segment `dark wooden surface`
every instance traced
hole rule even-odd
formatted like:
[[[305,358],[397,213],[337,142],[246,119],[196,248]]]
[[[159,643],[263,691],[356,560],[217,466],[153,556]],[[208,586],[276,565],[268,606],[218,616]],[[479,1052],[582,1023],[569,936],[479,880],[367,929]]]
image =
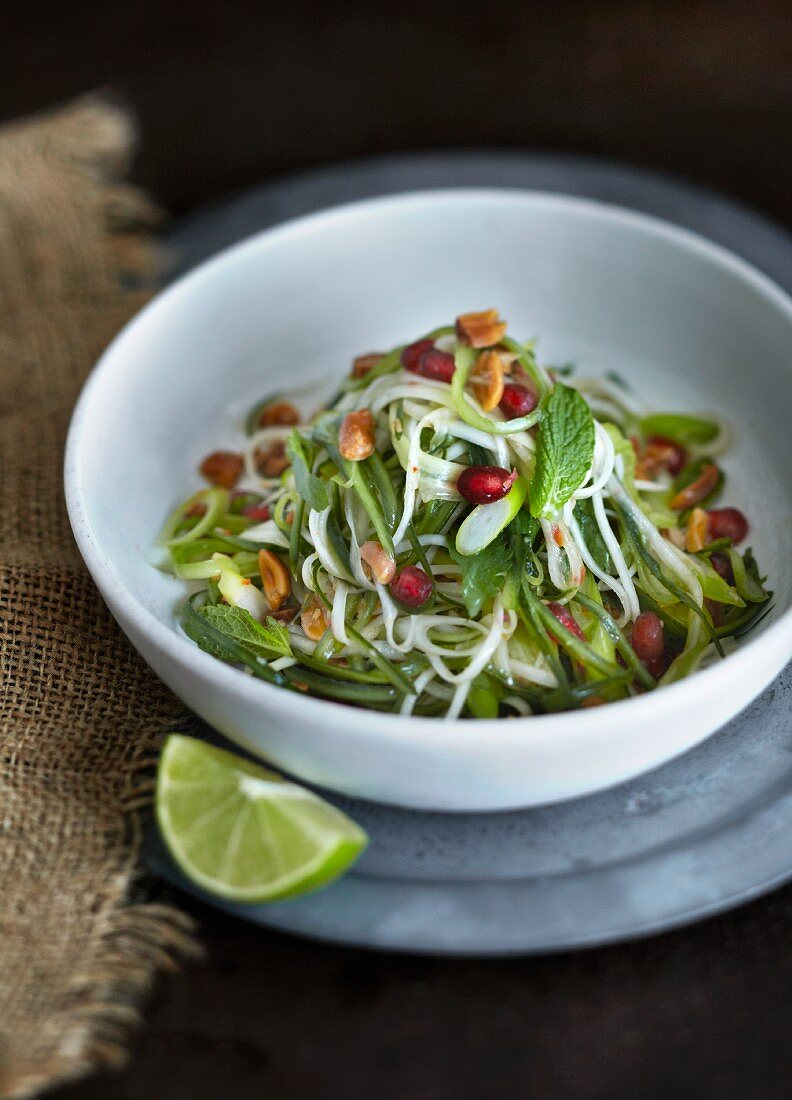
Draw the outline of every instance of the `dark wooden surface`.
[[[792,887],[767,899],[695,927],[637,943],[583,953],[534,959],[471,961],[389,956],[313,944],[265,932],[189,904],[201,922],[208,959],[161,983],[133,1047],[130,1068],[120,1076],[103,1075],[57,1092],[57,1100],[259,1100],[263,1097],[293,1100],[474,1100],[527,1097],[545,1100],[666,1100],[674,1096],[704,1100],[787,1100],[792,1070],[789,1031],[792,1018]]]
[[[0,6],[0,119],[101,86],[116,88],[139,113],[144,137],[136,174],[176,214],[277,173],[353,155],[418,148],[488,146],[566,150],[614,157],[676,172],[729,191],[783,219],[792,220],[792,85],[792,8],[787,0],[520,0],[482,5],[455,0],[291,0],[286,4],[261,0],[140,0],[101,6],[85,0],[30,3]]]
[[[792,220],[792,17],[788,0],[670,0],[473,4],[444,0],[268,4],[263,0],[159,0],[103,6],[76,0],[3,7],[1,40],[0,120],[103,86],[115,88],[138,112],[143,140],[134,173],[175,215],[281,172],[353,155],[420,148],[481,146],[567,150],[606,156],[679,173],[731,193],[788,223]],[[792,887],[728,915],[642,943],[536,960],[463,961],[392,957],[315,945],[256,930],[186,902],[201,923],[207,958],[159,984],[133,1048],[129,1069],[57,1091],[60,1100],[141,1100],[378,1097],[462,1098],[530,1096],[544,1098],[786,1097],[790,1094],[792,997]]]

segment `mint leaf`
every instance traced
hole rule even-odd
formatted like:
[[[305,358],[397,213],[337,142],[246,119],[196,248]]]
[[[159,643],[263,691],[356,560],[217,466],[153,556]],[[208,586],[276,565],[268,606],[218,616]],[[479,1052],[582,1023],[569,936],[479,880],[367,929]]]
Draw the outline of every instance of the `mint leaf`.
[[[208,621],[215,629],[259,655],[270,659],[283,656],[292,656],[292,651],[287,630],[283,624],[268,616],[265,624],[261,624],[251,616],[249,612],[241,608],[220,604],[212,606],[207,604],[198,609],[198,614]]]
[[[714,421],[678,414],[655,414],[640,419],[639,426],[643,436],[661,436],[683,445],[706,445],[716,439],[720,431],[719,425]]]
[[[511,557],[510,546],[505,538],[496,539],[474,555],[464,555],[459,553],[452,544],[449,548],[450,557],[462,568],[460,583],[462,599],[471,618],[477,617],[486,601],[494,597],[503,588],[510,565]]]
[[[573,388],[557,383],[551,394],[538,428],[535,469],[530,488],[530,511],[536,518],[546,518],[556,514],[582,483],[592,462],[595,439],[594,419],[591,410],[583,397]]]
[[[290,433],[286,447],[286,452],[291,461],[296,487],[300,496],[312,508],[317,511],[323,511],[330,505],[326,487],[322,481],[310,471],[313,459],[307,442],[296,429]]]

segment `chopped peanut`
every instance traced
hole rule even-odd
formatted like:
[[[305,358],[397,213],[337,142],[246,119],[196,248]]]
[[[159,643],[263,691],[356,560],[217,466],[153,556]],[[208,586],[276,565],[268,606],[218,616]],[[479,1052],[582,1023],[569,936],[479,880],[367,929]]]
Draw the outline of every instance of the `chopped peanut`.
[[[652,480],[659,471],[671,468],[678,460],[682,450],[675,444],[655,438],[648,440],[645,448],[636,450],[637,454],[635,472],[636,478],[644,480]],[[635,441],[632,442],[635,448]]]
[[[393,580],[396,570],[396,564],[394,560],[384,549],[378,541],[365,541],[360,548],[360,555],[363,562],[368,566],[373,577],[379,584],[388,584]]]
[[[356,357],[353,361],[351,376],[356,379],[365,377],[373,368],[384,357],[382,353],[370,353]]]
[[[686,541],[685,531],[677,527],[672,528],[665,528],[661,529],[661,534],[669,541],[679,549],[685,549]]]
[[[341,424],[339,434],[339,449],[342,456],[351,461],[361,461],[373,454],[375,447],[374,429],[375,425],[374,418],[370,410],[366,409],[361,409],[346,414]]]
[[[286,426],[298,424],[301,419],[298,410],[289,402],[279,400],[273,402],[264,408],[259,417],[259,427],[265,427],[285,425]]]
[[[298,612],[298,609],[294,607],[283,607],[277,611],[272,611],[269,613],[270,617],[283,622],[290,622],[295,618]]]
[[[258,553],[258,564],[264,591],[272,611],[278,611],[283,603],[291,593],[291,579],[288,571],[279,557],[271,551],[266,549],[261,549]]]
[[[664,436],[651,435],[643,445],[638,436],[632,434],[629,438],[636,457],[635,474],[636,479],[652,480],[659,471],[666,471],[676,478],[688,463],[688,452],[683,446]]]
[[[308,638],[314,641],[319,641],[329,625],[329,616],[324,605],[317,595],[313,595],[301,614],[301,625]]]
[[[223,488],[230,489],[234,487],[242,474],[244,463],[242,456],[233,452],[218,451],[207,456],[200,465],[200,474],[212,484]]]
[[[689,552],[693,553],[701,551],[708,542],[708,517],[706,511],[697,507],[692,510],[688,519],[685,536],[685,549]]]
[[[670,502],[670,507],[674,510],[683,511],[698,504],[708,496],[717,486],[719,474],[718,468],[713,464],[709,463],[704,465],[698,478],[679,492]]]
[[[285,442],[277,441],[265,448],[258,447],[254,452],[254,464],[259,475],[264,478],[276,478],[290,465],[290,461],[285,452]]]
[[[481,353],[476,362],[473,374],[471,378],[471,386],[474,394],[485,412],[489,412],[498,406],[503,395],[504,385],[505,364],[500,354],[495,350],[488,350]]]
[[[491,309],[485,311],[468,313],[459,316],[456,321],[456,329],[459,340],[475,348],[481,348],[490,347],[500,342],[506,334],[507,328],[506,322],[500,321],[498,309]]]

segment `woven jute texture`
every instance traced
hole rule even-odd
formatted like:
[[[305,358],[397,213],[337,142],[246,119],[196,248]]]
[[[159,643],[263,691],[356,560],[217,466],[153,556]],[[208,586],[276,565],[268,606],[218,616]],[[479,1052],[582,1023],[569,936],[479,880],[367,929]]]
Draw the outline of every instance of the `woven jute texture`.
[[[142,901],[134,892],[140,828],[138,812],[152,783],[145,778],[164,730],[181,721],[182,708],[140,661],[110,617],[81,562],[69,528],[62,492],[63,447],[70,413],[84,378],[104,346],[143,301],[154,267],[150,232],[157,214],[144,196],[121,180],[133,138],[128,117],[117,107],[89,98],[50,115],[0,129],[0,644],[2,648],[2,695],[0,699],[0,1097],[27,1097],[54,1083],[123,1060],[126,1039],[141,997],[156,973],[192,944],[188,920],[172,908]],[[119,515],[123,508],[123,486],[119,486]]]

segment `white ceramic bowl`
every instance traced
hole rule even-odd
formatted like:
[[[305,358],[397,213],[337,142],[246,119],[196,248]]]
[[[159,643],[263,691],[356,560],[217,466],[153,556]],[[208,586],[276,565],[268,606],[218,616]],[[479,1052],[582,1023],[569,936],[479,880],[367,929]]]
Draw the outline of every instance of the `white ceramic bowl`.
[[[71,520],[82,554],[111,611],[142,656],[185,703],[232,740],[301,778],[353,795],[420,808],[487,810],[561,800],[597,790],[662,763],[699,742],[758,695],[792,655],[790,450],[792,303],[777,287],[743,262],[701,238],[656,220],[606,205],[538,193],[490,190],[450,190],[373,200],[330,210],[261,234],[219,255],[168,289],[128,325],[99,361],[77,406],[66,450],[66,491]],[[198,484],[196,466],[204,452],[239,442],[238,413],[270,389],[331,379],[347,372],[352,355],[401,342],[463,312],[496,304],[518,336],[538,335],[544,361],[576,360],[583,374],[616,370],[661,408],[716,411],[733,421],[736,442],[728,457],[726,502],[744,508],[752,524],[751,542],[776,594],[774,612],[736,654],[680,683],[639,698],[575,713],[514,720],[453,721],[384,715],[305,697],[259,682],[199,651],[180,631],[177,612],[184,586],[151,567],[148,553],[166,513]]]

